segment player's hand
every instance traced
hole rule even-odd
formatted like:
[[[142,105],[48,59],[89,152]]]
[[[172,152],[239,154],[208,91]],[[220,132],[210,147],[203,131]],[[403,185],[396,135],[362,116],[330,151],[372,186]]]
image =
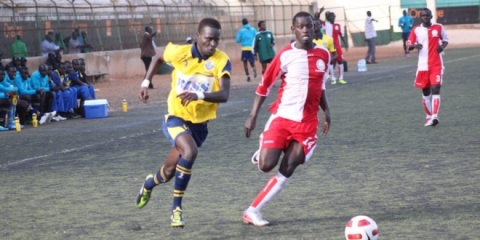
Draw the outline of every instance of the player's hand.
[[[439,46],[438,46],[436,50],[438,52],[436,53],[441,53],[444,49],[441,45]]]
[[[139,97],[144,103],[147,103],[147,101],[149,98],[148,92],[148,88],[146,87],[142,87],[140,92]]]
[[[186,107],[191,101],[198,100],[198,97],[196,93],[194,92],[184,92],[180,94],[176,97],[181,99],[181,104]]]
[[[246,138],[250,138],[251,134],[251,132],[255,129],[256,125],[256,118],[257,117],[250,115],[247,119],[244,125],[244,130]]]
[[[322,132],[324,137],[325,136],[328,134],[328,133],[330,126],[331,119],[330,118],[329,111],[325,111],[327,112],[324,112],[323,119],[324,117]]]
[[[423,48],[423,45],[418,43],[414,45],[414,48],[420,50]]]

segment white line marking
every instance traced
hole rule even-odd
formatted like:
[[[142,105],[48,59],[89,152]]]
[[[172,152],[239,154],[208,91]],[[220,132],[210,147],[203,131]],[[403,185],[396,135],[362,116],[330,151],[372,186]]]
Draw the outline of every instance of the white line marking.
[[[4,168],[15,165],[27,162],[52,156],[58,154],[68,153],[70,152],[79,151],[88,148],[113,142],[113,141],[131,138],[141,136],[151,132],[144,133],[139,133],[121,137],[117,139],[112,139],[108,140],[98,143],[86,145],[77,148],[67,149],[61,151],[39,156],[37,156],[30,158],[23,159],[18,161],[10,162],[6,164],[0,166],[0,168]],[[480,56],[480,54],[470,56],[451,60],[444,62],[448,63],[466,60]],[[249,109],[243,109],[242,111],[238,111],[231,113],[226,113],[219,116],[223,117],[233,115],[238,113],[243,112],[249,111]],[[386,78],[395,74],[393,74],[386,76],[381,76],[373,78],[366,82],[370,82]],[[234,105],[246,102],[247,101],[234,101],[225,103],[228,104]],[[326,91],[333,91],[350,85],[328,89]],[[405,66],[396,67],[395,70],[403,68],[413,66],[411,65],[403,65]],[[387,71],[390,72],[393,70],[391,69],[387,69],[380,71],[374,73],[376,74]],[[160,130],[153,130],[154,133]]]

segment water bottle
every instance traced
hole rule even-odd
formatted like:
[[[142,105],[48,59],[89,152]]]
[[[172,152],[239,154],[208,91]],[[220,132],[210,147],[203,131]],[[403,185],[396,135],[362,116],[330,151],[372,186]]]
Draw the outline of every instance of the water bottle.
[[[364,59],[360,59],[357,64],[358,70],[358,72],[366,72],[367,70],[366,60]]]
[[[38,122],[36,113],[33,113],[32,116],[32,124],[34,128],[38,127]]]
[[[127,112],[128,110],[128,105],[126,99],[123,99],[122,106],[123,112]]]
[[[16,130],[17,132],[21,131],[21,124],[20,126],[19,118],[17,117],[15,117],[15,124]]]

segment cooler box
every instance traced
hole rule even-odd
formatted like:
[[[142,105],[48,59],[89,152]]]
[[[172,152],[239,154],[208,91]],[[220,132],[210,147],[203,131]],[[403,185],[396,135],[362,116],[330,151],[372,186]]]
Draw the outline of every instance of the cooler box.
[[[84,109],[85,117],[86,119],[99,118],[103,118],[108,117],[108,107],[109,107],[108,103],[106,99],[97,99],[95,100],[86,100],[84,104]]]

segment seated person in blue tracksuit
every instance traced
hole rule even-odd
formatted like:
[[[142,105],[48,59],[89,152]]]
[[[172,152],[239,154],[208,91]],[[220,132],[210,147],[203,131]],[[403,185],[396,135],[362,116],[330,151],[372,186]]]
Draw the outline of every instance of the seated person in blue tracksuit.
[[[17,93],[13,91],[9,92],[3,92],[0,90],[0,127],[0,131],[5,131],[10,130],[6,127],[7,123],[6,120],[8,112],[9,112],[11,104],[8,98],[9,98],[10,95],[16,94]],[[5,75],[4,69],[3,66],[0,66],[0,85],[0,89],[3,89],[4,87],[2,79],[4,79]]]
[[[49,116],[53,113],[48,113],[40,110],[32,106],[32,100],[36,100],[40,99],[45,101],[45,93],[43,89],[38,90],[38,91],[32,88],[31,83],[30,75],[27,67],[21,67],[20,72],[21,76],[15,78],[15,85],[17,86],[20,99],[24,100],[30,104],[27,108],[27,112],[29,112],[30,116],[27,116],[27,123],[31,123],[31,119],[31,114],[35,113],[38,117],[40,124],[43,124],[50,120],[52,116]]]
[[[79,58],[81,59],[78,59],[79,63],[79,68],[77,72],[79,76],[79,78],[82,82],[86,83],[89,90],[90,94],[93,99],[96,99],[95,89],[93,84],[92,84],[87,81],[86,69],[85,62],[83,58]],[[73,66],[75,70],[75,65],[73,65]]]
[[[84,117],[84,113],[83,108],[85,100],[88,100],[93,99],[88,88],[86,84],[80,81],[79,77],[76,71],[71,64],[75,64],[77,69],[78,69],[79,65],[78,60],[74,59],[71,63],[67,61],[65,62],[66,70],[67,75],[68,73],[68,78],[67,83],[70,88],[73,88],[77,90],[77,96],[80,100],[79,108],[77,109],[79,113]]]
[[[0,79],[0,92],[1,92],[8,96],[8,97],[10,101],[12,97],[16,97],[18,93],[18,89],[15,85],[15,81],[14,80],[17,73],[16,69],[17,68],[13,65],[8,64],[5,69],[7,73],[6,75],[4,70],[0,70],[1,74],[0,75],[3,76],[3,79]],[[20,122],[21,125],[25,125],[26,119],[26,112],[29,105],[26,101],[19,99],[18,98],[17,104],[15,110],[19,118]]]
[[[71,119],[72,118],[79,118],[80,116],[73,113],[73,109],[78,108],[77,95],[77,88],[70,88],[67,83],[68,79],[68,75],[66,73],[66,67],[64,63],[59,63],[57,70],[53,71],[51,75],[52,81],[50,82],[51,86],[55,89],[55,93],[57,102],[57,106],[60,112],[60,116]]]

